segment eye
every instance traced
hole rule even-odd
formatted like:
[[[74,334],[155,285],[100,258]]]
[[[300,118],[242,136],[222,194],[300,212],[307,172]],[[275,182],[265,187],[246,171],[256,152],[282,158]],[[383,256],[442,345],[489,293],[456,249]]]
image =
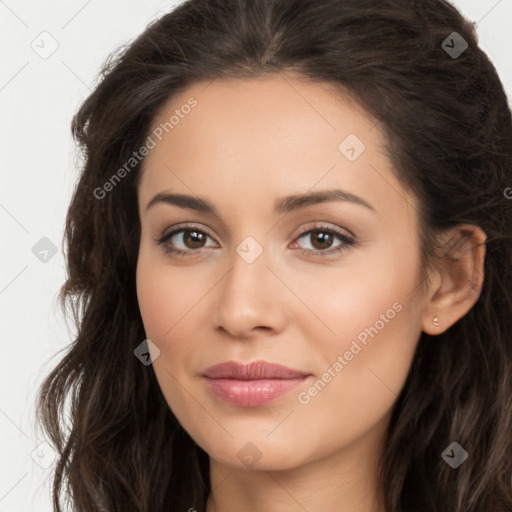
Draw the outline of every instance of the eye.
[[[188,224],[179,226],[155,240],[156,244],[163,245],[165,252],[177,257],[191,255],[200,253],[203,248],[212,247],[216,247],[215,243],[206,246],[207,239],[214,239],[207,230]],[[312,249],[301,247],[296,240],[292,245],[299,245],[299,250],[307,255],[330,255],[346,249],[350,246],[355,244],[355,239],[348,235],[334,228],[322,225],[316,225],[301,233],[295,240],[309,239],[313,248]],[[342,241],[338,245],[332,246],[336,239]]]
[[[321,225],[317,225],[303,232],[298,236],[297,240],[305,239],[306,241],[309,238],[314,249],[299,247],[302,252],[309,255],[328,254],[336,253],[346,249],[355,243],[354,238],[336,229]],[[336,238],[342,242],[331,249],[333,243]]]
[[[211,237],[207,231],[190,225],[182,225],[169,232],[164,234],[156,240],[156,243],[164,246],[165,251],[176,256],[182,256],[196,252],[200,252],[200,248],[209,247],[205,245],[206,240]]]

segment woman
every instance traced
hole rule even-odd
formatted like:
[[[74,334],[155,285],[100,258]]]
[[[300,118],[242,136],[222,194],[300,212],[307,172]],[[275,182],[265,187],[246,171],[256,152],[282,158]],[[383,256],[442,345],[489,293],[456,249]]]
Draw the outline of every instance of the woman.
[[[84,152],[84,167],[68,212],[66,228],[68,278],[61,291],[62,304],[71,303],[79,334],[67,354],[42,385],[39,398],[39,418],[61,455],[54,478],[53,505],[58,511],[63,490],[77,511],[175,511],[320,510],[398,512],[427,511],[511,511],[512,339],[512,204],[506,191],[512,185],[512,122],[505,94],[493,65],[478,46],[474,27],[445,0],[232,0],[188,0],[150,25],[139,38],[106,64],[101,81],[73,119],[73,133]],[[64,401],[71,400],[69,431],[64,431]]]

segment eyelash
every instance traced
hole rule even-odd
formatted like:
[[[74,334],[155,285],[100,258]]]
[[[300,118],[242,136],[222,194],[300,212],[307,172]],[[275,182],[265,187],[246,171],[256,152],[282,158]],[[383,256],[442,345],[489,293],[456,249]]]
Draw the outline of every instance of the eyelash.
[[[341,252],[347,249],[351,246],[355,244],[355,239],[333,228],[322,225],[315,225],[303,231],[296,238],[296,240],[315,232],[325,232],[339,238],[343,243],[333,249],[323,250],[297,249],[306,255],[330,255]],[[203,249],[191,249],[186,251],[174,248],[165,242],[178,233],[189,231],[195,231],[206,235],[213,239],[211,234],[207,230],[198,228],[187,224],[178,226],[170,232],[162,235],[160,238],[155,239],[156,244],[164,246],[164,251],[174,257],[183,257],[195,253],[199,253]]]

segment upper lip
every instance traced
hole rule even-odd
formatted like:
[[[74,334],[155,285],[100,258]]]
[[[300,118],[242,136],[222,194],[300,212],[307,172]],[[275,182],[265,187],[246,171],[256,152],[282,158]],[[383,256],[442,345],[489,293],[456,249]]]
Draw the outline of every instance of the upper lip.
[[[310,375],[310,373],[292,369],[279,364],[262,361],[257,361],[247,364],[243,364],[233,361],[228,361],[209,367],[202,375],[209,378],[216,379],[228,378],[242,380],[277,379],[291,379],[298,378]]]

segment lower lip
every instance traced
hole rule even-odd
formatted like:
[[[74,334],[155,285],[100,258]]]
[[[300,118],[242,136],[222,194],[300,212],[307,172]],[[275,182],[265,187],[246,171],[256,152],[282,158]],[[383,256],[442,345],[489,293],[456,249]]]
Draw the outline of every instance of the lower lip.
[[[293,379],[272,379],[250,380],[240,380],[223,378],[217,379],[206,378],[209,388],[215,396],[229,404],[244,407],[255,407],[263,405],[276,399],[296,388],[306,380],[307,376]]]

